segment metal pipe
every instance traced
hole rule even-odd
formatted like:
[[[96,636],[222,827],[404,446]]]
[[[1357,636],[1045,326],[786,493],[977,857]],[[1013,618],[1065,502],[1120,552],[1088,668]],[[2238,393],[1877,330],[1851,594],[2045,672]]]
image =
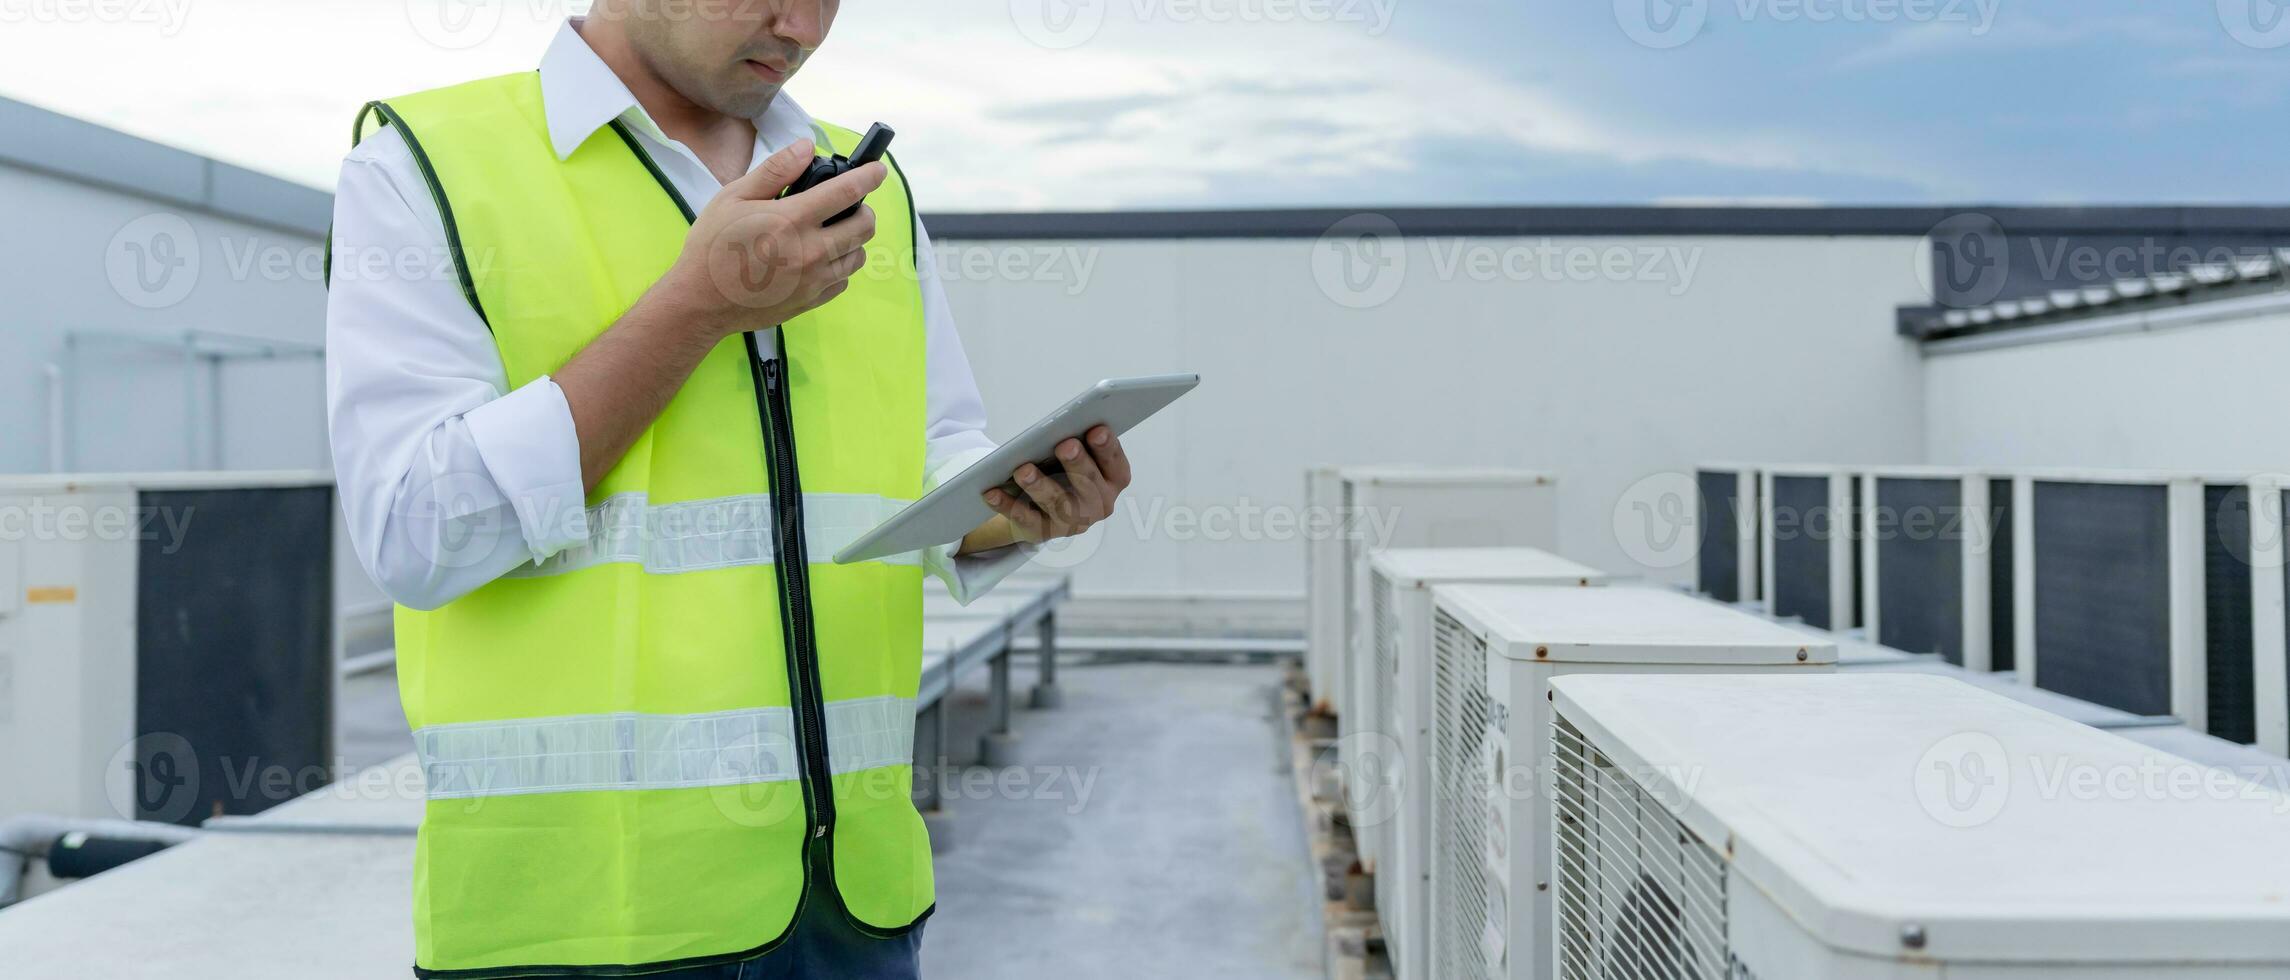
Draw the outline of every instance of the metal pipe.
[[[0,820],[0,859],[0,908],[20,900],[23,876],[31,859],[45,858],[56,840],[68,834],[76,833],[173,845],[196,838],[200,831],[171,824],[110,819],[77,819],[38,814],[23,814]]]
[[[65,424],[66,396],[63,367],[52,361],[44,364],[43,373],[47,387],[47,468],[50,473],[65,473]]]

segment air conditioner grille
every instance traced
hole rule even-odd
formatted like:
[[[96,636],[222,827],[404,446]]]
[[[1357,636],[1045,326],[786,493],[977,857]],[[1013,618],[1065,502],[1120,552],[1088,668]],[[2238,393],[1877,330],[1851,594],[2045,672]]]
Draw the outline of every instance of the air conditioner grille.
[[[1367,728],[1385,733],[1389,739],[1404,740],[1405,734],[1394,720],[1398,697],[1398,627],[1392,582],[1380,572],[1375,572],[1370,583],[1371,625],[1373,631],[1375,680],[1357,701],[1372,712]],[[1375,886],[1376,907],[1387,917],[1397,908],[1398,869],[1395,865],[1399,844],[1397,837],[1396,800],[1379,799],[1391,813],[1367,831],[1377,836]],[[1398,752],[1374,752],[1369,761],[1383,770],[1375,774],[1380,793],[1407,793],[1415,790],[1402,784],[1405,753],[1415,751],[1414,747],[1400,743]],[[1385,945],[1397,963],[1399,947],[1404,940],[1397,929],[1385,929]]]
[[[1502,795],[1490,791],[1491,773],[1485,758],[1492,702],[1487,691],[1486,643],[1442,611],[1435,613],[1433,635],[1435,717],[1434,748],[1436,819],[1432,841],[1438,873],[1432,905],[1441,935],[1434,946],[1434,975],[1455,980],[1480,980],[1496,976],[1503,954],[1488,938],[1504,936],[1503,910],[1508,906],[1490,875],[1492,806],[1500,804]]]
[[[1561,980],[1717,980],[1747,975],[1729,967],[1724,861],[1629,777],[1591,747],[1572,726],[1560,719],[1553,730],[1553,804],[1556,867],[1558,976]]]

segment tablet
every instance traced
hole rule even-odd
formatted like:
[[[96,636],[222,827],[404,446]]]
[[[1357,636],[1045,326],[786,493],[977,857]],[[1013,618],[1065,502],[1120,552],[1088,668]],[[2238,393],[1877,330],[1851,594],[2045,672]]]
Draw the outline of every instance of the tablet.
[[[1177,374],[1102,380],[946,482],[834,554],[834,563],[847,564],[917,551],[957,541],[995,515],[982,499],[985,491],[999,486],[1008,487],[1012,474],[1025,463],[1035,463],[1048,473],[1060,472],[1052,451],[1062,440],[1079,437],[1102,423],[1119,436],[1198,386],[1198,374]]]

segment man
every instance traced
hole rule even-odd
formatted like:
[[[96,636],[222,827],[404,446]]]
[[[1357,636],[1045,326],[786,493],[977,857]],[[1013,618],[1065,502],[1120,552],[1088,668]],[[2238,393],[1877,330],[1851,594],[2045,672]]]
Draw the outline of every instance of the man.
[[[1131,472],[1120,443],[1101,427],[1058,448],[1064,474],[1014,473],[1023,497],[987,493],[997,516],[962,539],[919,555],[839,567],[824,557],[990,450],[979,398],[901,172],[875,163],[781,199],[814,152],[850,152],[856,135],[814,122],[779,90],[827,36],[838,0],[760,0],[714,5],[657,0],[604,0],[561,31],[537,70],[373,103],[363,113],[338,188],[329,315],[330,428],[350,531],[364,566],[396,601],[399,686],[428,784],[413,890],[417,976],[912,977],[933,891],[928,840],[909,796],[925,568],[966,600],[1024,563],[1033,542],[1077,533],[1109,515]]]

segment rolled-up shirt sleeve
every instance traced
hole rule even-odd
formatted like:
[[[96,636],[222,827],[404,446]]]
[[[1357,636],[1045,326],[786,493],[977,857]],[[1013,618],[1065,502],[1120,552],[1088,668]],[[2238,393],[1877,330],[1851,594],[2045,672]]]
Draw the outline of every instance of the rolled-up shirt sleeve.
[[[336,194],[327,321],[328,421],[337,480],[352,545],[366,571],[393,601],[418,609],[435,609],[521,567],[544,559],[588,537],[577,433],[562,391],[546,376],[511,390],[490,332],[462,294],[438,211],[397,133],[385,128],[371,135],[344,161]]]
[[[933,243],[918,221],[916,258],[926,320],[926,401],[928,415],[925,492],[931,491],[990,453],[997,445],[987,434],[985,405],[955,324],[937,269]],[[985,594],[1032,559],[1037,549],[1031,545],[1016,545],[974,555],[957,555],[959,540],[925,550],[923,566],[944,583],[957,602],[965,604]]]

